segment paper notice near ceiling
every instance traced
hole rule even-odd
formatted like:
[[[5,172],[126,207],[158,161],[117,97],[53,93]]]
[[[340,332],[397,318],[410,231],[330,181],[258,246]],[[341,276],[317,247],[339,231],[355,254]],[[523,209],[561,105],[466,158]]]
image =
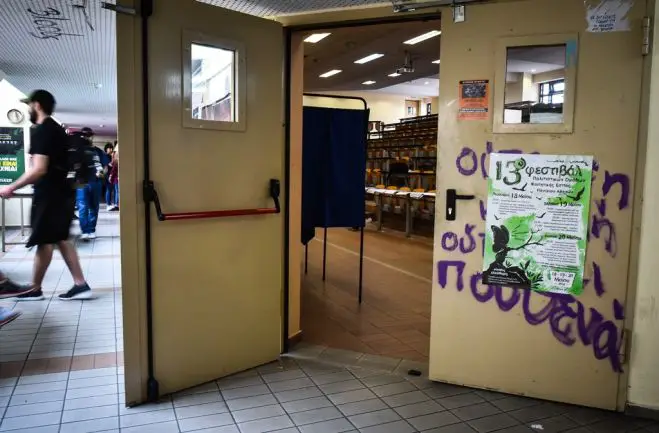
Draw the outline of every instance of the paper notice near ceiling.
[[[586,9],[587,31],[596,33],[624,31],[630,31],[630,23],[628,17],[629,12],[633,6],[633,0],[601,0],[598,4],[593,5],[586,3]]]

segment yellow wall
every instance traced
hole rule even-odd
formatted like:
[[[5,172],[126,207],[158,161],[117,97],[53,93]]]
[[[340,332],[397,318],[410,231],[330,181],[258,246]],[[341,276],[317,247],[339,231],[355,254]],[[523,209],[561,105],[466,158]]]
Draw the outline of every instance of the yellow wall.
[[[654,225],[659,211],[659,196],[655,188],[659,181],[659,57],[659,15],[655,9],[654,18],[654,36],[650,76],[651,81],[649,92],[649,111],[647,121],[647,148],[645,158],[644,180],[642,215],[642,223],[639,236],[640,240],[635,307],[629,380],[628,402],[632,405],[659,410],[659,338],[659,287],[657,283],[656,271],[659,267],[659,233]]]
[[[355,97],[360,97],[365,99],[370,110],[370,121],[381,121],[387,123],[394,123],[405,117],[405,97],[400,95],[383,94],[371,92],[360,92],[342,91],[340,92],[319,92],[328,95],[337,95]],[[304,106],[313,106],[351,108],[360,109],[364,106],[361,102],[338,99],[324,98],[304,97]]]

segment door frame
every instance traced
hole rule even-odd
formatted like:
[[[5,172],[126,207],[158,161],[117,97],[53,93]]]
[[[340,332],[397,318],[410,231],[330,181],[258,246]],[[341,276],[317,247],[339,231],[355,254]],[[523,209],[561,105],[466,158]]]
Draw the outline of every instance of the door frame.
[[[282,337],[282,353],[288,353],[293,345],[300,341],[304,330],[300,327],[300,333],[294,337],[289,336],[291,315],[290,304],[290,219],[291,213],[290,209],[291,141],[291,110],[297,108],[292,101],[293,96],[292,89],[292,77],[299,71],[293,71],[293,39],[295,34],[310,31],[368,26],[436,20],[441,20],[441,11],[434,12],[414,13],[403,13],[399,15],[339,21],[322,21],[317,23],[296,25],[284,26],[286,47],[285,48],[284,81],[285,115],[285,171],[284,192],[285,196],[283,210],[285,222],[284,243],[284,272],[283,317],[284,323]],[[301,286],[298,296],[301,300]],[[301,130],[296,132],[301,134]]]

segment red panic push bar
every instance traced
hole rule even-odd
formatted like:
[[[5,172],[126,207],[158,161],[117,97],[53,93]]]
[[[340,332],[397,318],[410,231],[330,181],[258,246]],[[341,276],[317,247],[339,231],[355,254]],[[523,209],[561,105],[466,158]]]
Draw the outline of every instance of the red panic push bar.
[[[269,208],[240,209],[232,210],[203,211],[193,212],[169,213],[163,213],[161,207],[157,193],[153,182],[145,182],[144,189],[144,196],[146,201],[154,203],[158,220],[163,221],[203,219],[242,216],[276,214],[281,212],[279,199],[280,191],[280,182],[276,179],[271,179],[269,186],[269,193],[274,202],[275,208]]]

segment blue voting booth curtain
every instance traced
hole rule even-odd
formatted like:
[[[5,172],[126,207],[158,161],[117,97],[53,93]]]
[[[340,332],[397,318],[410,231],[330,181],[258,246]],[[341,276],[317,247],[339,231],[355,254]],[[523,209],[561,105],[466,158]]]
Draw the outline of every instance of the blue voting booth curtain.
[[[304,107],[303,112],[302,219],[301,235],[302,243],[306,245],[314,236],[316,227],[364,227],[364,198],[368,110],[357,110],[315,107]]]

